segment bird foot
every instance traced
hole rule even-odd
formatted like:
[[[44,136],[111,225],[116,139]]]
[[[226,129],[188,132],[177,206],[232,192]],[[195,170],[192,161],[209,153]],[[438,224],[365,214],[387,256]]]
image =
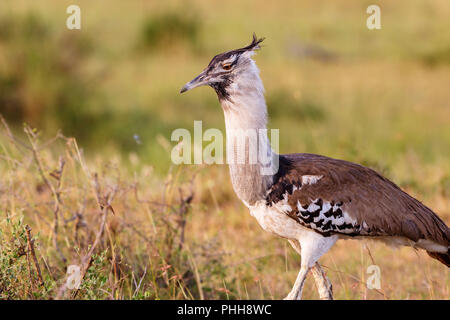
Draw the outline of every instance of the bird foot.
[[[319,289],[319,295],[321,300],[333,300],[333,295],[331,282],[327,281],[327,286]]]
[[[332,293],[327,293],[329,294],[321,295],[320,298],[322,300],[334,300]]]
[[[299,295],[298,297],[298,292],[296,291],[297,292],[292,292],[292,291],[282,300],[300,300]]]

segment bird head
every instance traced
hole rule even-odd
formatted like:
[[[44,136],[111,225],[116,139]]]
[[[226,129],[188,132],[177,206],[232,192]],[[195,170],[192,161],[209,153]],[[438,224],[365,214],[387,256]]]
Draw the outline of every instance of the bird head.
[[[259,45],[265,38],[258,39],[254,33],[253,38],[251,43],[245,47],[225,52],[214,56],[208,65],[199,75],[189,82],[181,89],[180,94],[197,87],[207,85],[212,87],[216,92],[220,100],[229,99],[231,92],[233,89],[233,85],[247,78],[251,79],[252,75],[258,73],[258,69],[251,58],[257,49],[261,49]]]

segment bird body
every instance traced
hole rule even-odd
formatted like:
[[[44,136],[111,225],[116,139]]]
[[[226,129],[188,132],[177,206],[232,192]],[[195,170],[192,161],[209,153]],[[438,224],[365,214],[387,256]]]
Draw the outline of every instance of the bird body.
[[[371,238],[395,245],[404,245],[426,250],[429,255],[450,267],[449,247],[450,232],[448,227],[433,211],[372,169],[347,161],[306,153],[279,155],[272,151],[267,134],[267,110],[264,94],[264,88],[252,56],[262,40],[255,37],[250,45],[215,56],[205,70],[183,88],[181,92],[203,85],[208,85],[215,89],[224,112],[227,135],[227,156],[232,184],[237,195],[249,209],[250,213],[264,230],[288,240],[297,252],[301,254],[301,268],[293,288],[286,299],[299,299],[307,273],[312,270],[321,298],[332,299],[331,284],[318,263],[319,258],[324,254],[340,239],[360,239]],[[250,161],[254,152],[266,156],[264,162],[258,156],[256,161]]]

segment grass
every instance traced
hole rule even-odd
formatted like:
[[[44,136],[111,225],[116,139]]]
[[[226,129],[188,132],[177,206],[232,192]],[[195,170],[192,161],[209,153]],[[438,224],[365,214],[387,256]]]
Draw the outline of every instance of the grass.
[[[382,30],[368,31],[365,24],[367,2],[356,0],[337,5],[336,1],[309,2],[287,1],[283,2],[233,1],[218,3],[192,0],[188,10],[182,1],[117,2],[107,7],[102,3],[80,1],[82,12],[82,31],[67,31],[65,9],[72,1],[43,0],[38,3],[8,0],[0,2],[0,111],[11,127],[9,132],[3,124],[0,139],[0,297],[6,299],[43,299],[56,298],[97,299],[159,299],[200,298],[211,299],[284,298],[295,280],[300,259],[287,242],[264,233],[233,193],[226,166],[171,166],[170,161],[170,133],[178,127],[192,129],[194,120],[203,120],[203,128],[224,128],[222,112],[213,91],[206,87],[178,96],[179,87],[199,73],[216,53],[248,43],[253,31],[266,38],[263,49],[255,58],[266,86],[271,128],[280,128],[280,153],[311,152],[349,160],[375,168],[422,201],[450,223],[450,111],[448,87],[450,80],[448,46],[450,39],[449,4],[447,0],[380,2]],[[321,261],[333,283],[336,299],[449,299],[448,269],[424,254],[408,248],[394,250],[382,244],[341,241]],[[80,265],[86,273],[78,293],[64,288],[69,264]],[[381,267],[381,291],[369,290],[363,285],[368,276],[366,268],[373,263]],[[304,294],[307,299],[318,298],[313,281],[308,278]],[[32,242],[43,280],[41,285],[29,247]],[[23,129],[23,121],[40,130]],[[31,228],[31,241],[27,239],[26,225]]]
[[[286,242],[264,233],[235,198],[230,187],[224,187],[220,181],[227,179],[227,173],[219,168],[207,168],[173,167],[163,181],[148,165],[139,167],[136,159],[134,172],[124,168],[119,159],[100,159],[87,163],[75,140],[60,134],[50,141],[40,142],[38,131],[25,126],[27,141],[14,136],[4,121],[3,135],[6,139],[1,145],[3,183],[0,199],[0,271],[0,298],[7,299],[244,299],[279,299],[288,291],[298,269],[299,258]],[[424,253],[405,248],[395,251],[377,243],[361,243],[349,240],[338,244],[321,260],[334,285],[335,295],[338,299],[444,299],[448,296],[448,272],[444,266],[428,258]],[[382,290],[368,290],[365,286],[368,265],[379,265],[382,271]],[[69,290],[66,286],[68,276],[65,271],[69,265],[79,265],[84,279],[79,290]],[[313,282],[309,279],[305,291],[305,298],[318,298]],[[436,206],[448,207],[448,197],[442,196],[440,190],[434,197]],[[32,241],[26,238],[27,225],[32,226]],[[35,256],[30,253],[30,244],[34,248]]]
[[[2,144],[2,159],[7,167],[2,186],[2,208],[0,246],[1,257],[0,298],[7,299],[25,298],[30,299],[70,298],[91,299],[132,299],[219,298],[224,296],[213,290],[222,288],[222,277],[226,267],[223,261],[224,253],[216,249],[217,244],[212,240],[186,243],[186,224],[191,212],[191,203],[193,199],[193,180],[182,182],[182,170],[174,170],[163,185],[152,177],[150,168],[144,167],[133,175],[123,173],[117,160],[100,161],[93,169],[87,165],[75,140],[60,134],[50,141],[41,144],[37,131],[25,126],[27,142],[13,136],[5,121],[3,122],[7,143]],[[66,270],[69,265],[77,265],[81,268],[82,284],[79,290],[68,291]],[[34,238],[27,239],[25,235],[28,224],[32,226]],[[54,148],[60,151],[56,155],[49,150]],[[36,254],[30,253],[31,246]]]

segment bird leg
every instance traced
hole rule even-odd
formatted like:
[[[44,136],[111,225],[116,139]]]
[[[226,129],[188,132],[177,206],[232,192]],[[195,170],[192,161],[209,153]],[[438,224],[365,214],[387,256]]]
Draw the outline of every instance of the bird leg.
[[[292,289],[288,295],[284,300],[300,300],[301,298],[303,288],[306,277],[308,272],[310,268],[304,265],[302,265],[299,273]]]
[[[328,279],[318,263],[318,259],[330,249],[337,239],[337,236],[328,237],[324,237],[313,232],[308,232],[310,233],[303,234],[302,238],[298,240],[289,240],[289,241],[296,251],[300,253],[301,257],[301,268],[293,288],[286,299],[299,299],[301,298],[304,282],[309,269],[313,269],[313,273],[319,293],[320,299],[332,299],[332,288],[331,283]]]
[[[304,284],[309,268],[306,266],[302,264],[300,271],[297,277],[293,287],[289,294],[283,299],[286,300],[292,300],[301,299],[302,292]],[[300,254],[301,254],[301,249],[300,244],[298,241],[294,240],[289,240],[289,242],[296,251]]]
[[[333,300],[332,284],[328,278],[318,262],[316,262],[314,266],[312,268],[312,273],[314,277],[317,288],[319,293],[320,299],[325,300]]]
[[[332,289],[332,285],[322,269],[319,263],[317,261],[314,266],[311,268],[319,294],[321,300],[333,300]],[[299,242],[295,240],[289,240],[289,242],[296,251],[301,255],[301,248]],[[288,298],[294,295],[291,290],[291,293],[284,299],[288,300]]]

